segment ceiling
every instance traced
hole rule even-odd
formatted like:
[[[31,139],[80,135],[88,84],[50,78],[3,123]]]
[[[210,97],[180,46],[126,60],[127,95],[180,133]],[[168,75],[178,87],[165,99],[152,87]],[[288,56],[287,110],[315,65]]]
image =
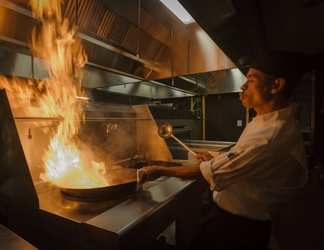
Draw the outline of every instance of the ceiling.
[[[230,1],[222,0],[202,0],[198,1],[190,0],[179,0],[181,3],[215,42],[236,65],[241,66],[249,64],[255,55],[266,49],[303,52],[306,55],[320,54],[324,52],[324,15],[324,0],[250,0],[234,0]]]

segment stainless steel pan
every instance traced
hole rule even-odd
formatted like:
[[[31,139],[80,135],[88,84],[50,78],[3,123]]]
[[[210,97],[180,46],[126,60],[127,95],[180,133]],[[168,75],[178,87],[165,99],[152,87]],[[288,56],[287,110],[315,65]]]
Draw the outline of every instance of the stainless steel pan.
[[[89,202],[94,201],[101,201],[118,199],[129,196],[135,193],[136,189],[137,179],[137,174],[136,176],[137,169],[129,168],[122,168],[116,169],[108,170],[104,176],[109,184],[109,186],[93,188],[79,188],[81,189],[73,188],[60,188],[61,193],[63,197],[73,200]]]
[[[119,199],[133,195],[136,191],[137,181],[137,169],[146,166],[150,165],[171,166],[181,166],[180,163],[160,161],[142,161],[134,165],[134,168],[127,168],[123,167],[113,168],[107,170],[104,176],[109,186],[93,188],[82,188],[78,189],[74,188],[67,188],[59,187],[61,193],[63,197],[72,200],[88,202],[105,201]]]

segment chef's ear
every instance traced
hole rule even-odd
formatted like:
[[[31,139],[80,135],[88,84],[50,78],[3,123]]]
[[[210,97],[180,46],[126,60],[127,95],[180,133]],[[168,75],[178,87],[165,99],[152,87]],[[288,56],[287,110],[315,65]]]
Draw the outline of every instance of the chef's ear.
[[[285,79],[281,78],[276,78],[278,79],[275,79],[272,85],[271,93],[273,94],[278,92],[279,91],[283,89],[286,83]]]

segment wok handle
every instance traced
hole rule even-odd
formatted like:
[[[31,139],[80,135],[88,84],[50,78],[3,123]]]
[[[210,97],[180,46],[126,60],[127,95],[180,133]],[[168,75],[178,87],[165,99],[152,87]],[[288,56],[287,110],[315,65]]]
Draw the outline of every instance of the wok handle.
[[[171,137],[174,139],[186,149],[192,154],[195,156],[198,155],[196,153],[185,144],[180,140],[177,138],[172,134],[171,133]]]

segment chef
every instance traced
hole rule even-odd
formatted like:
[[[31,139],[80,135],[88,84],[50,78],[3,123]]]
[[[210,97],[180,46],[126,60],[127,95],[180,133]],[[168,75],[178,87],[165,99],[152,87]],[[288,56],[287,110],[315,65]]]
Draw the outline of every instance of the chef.
[[[208,219],[204,218],[204,223],[198,228],[190,249],[218,249],[222,250],[231,249],[267,249],[271,228],[271,222],[276,214],[283,206],[291,201],[307,181],[307,160],[301,132],[293,116],[293,106],[289,105],[288,99],[294,89],[295,83],[299,81],[303,75],[303,55],[299,53],[278,51],[270,51],[257,57],[246,75],[247,80],[241,87],[239,98],[247,109],[253,108],[257,114],[244,130],[236,144],[229,152],[213,157],[205,152],[197,152],[197,158],[201,164],[194,166],[166,167],[160,166],[145,166],[144,180],[151,181],[163,176],[171,176],[183,178],[205,178],[208,182],[213,193],[214,206],[207,215]]]

